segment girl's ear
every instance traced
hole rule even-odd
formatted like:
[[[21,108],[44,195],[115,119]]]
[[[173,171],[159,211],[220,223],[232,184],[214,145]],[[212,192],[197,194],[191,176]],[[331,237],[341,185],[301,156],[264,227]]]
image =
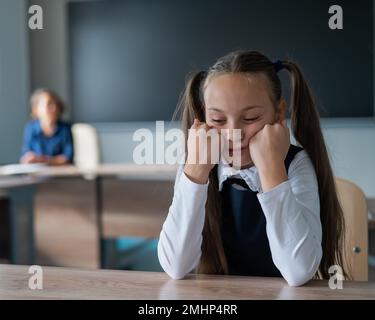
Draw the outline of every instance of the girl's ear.
[[[279,104],[277,108],[276,118],[276,122],[279,123],[286,119],[287,104],[285,100],[286,99],[281,99]]]

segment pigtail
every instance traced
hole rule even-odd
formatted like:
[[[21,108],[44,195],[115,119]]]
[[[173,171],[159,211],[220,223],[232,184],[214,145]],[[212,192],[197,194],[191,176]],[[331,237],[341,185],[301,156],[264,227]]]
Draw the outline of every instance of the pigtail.
[[[282,62],[283,68],[290,72],[291,82],[291,124],[293,133],[297,141],[301,144],[308,154],[315,169],[319,188],[320,208],[320,216],[322,227],[322,244],[323,254],[319,268],[319,276],[326,279],[330,277],[328,271],[331,265],[338,265],[342,267],[345,277],[349,277],[348,272],[344,271],[348,266],[344,266],[343,252],[344,248],[345,224],[343,212],[337,196],[334,177],[319,120],[319,114],[316,108],[311,91],[299,67],[293,62],[288,60]]]
[[[201,249],[201,259],[197,269],[197,273],[208,274],[228,274],[228,266],[221,235],[222,225],[221,199],[219,193],[219,185],[218,180],[217,165],[210,172],[209,177],[208,196],[205,208],[206,212],[205,218],[205,222],[202,234],[203,239]]]
[[[181,116],[182,124],[186,139],[187,139],[188,129],[192,126],[195,117],[196,118],[204,123],[205,119],[204,104],[202,94],[202,88],[205,77],[206,79],[207,71],[200,71],[195,73],[191,74],[186,83],[185,88],[181,95],[175,112],[173,116],[173,120],[177,119],[178,113],[182,113]]]
[[[221,215],[220,198],[218,189],[217,166],[210,171],[209,178],[208,195],[205,210],[206,210],[205,221],[202,233],[201,258],[199,263],[195,271],[198,273],[211,274],[224,274],[228,273],[226,259],[221,237]],[[187,145],[188,131],[196,118],[202,122],[205,122],[205,113],[202,93],[203,86],[207,75],[207,71],[201,71],[191,75],[188,80],[179,101],[174,117],[178,112],[182,112],[181,116],[182,126],[185,136],[185,145]]]

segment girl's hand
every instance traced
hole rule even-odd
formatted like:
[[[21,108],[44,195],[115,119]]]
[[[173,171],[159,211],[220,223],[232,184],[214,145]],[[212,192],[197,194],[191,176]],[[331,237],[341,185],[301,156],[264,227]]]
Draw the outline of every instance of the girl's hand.
[[[263,129],[258,132],[250,141],[249,146],[250,154],[253,161],[259,172],[261,182],[263,191],[265,192],[280,184],[288,179],[284,163],[290,144],[290,138],[289,131],[285,120],[281,123],[276,123],[272,125],[266,124]]]
[[[191,180],[196,183],[203,184],[207,183],[210,171],[212,170],[216,163],[211,158],[211,149],[220,147],[218,145],[213,145],[214,141],[210,136],[207,136],[207,144],[202,144],[198,137],[197,130],[203,130],[207,133],[210,129],[216,131],[211,133],[217,134],[220,142],[220,136],[218,130],[213,128],[209,126],[205,123],[195,119],[191,129],[195,129],[194,132],[189,130],[189,134],[187,144],[187,149],[188,154],[186,163],[184,168],[184,172],[188,177]],[[199,159],[205,159],[204,163],[200,163]],[[217,152],[220,150],[216,150]]]

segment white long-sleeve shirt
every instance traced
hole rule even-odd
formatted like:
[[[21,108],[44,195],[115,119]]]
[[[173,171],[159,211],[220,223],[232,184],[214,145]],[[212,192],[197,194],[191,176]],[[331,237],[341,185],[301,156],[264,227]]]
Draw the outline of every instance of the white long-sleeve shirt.
[[[266,219],[266,229],[273,261],[275,265],[289,285],[294,286],[302,285],[311,279],[318,269],[322,255],[322,249],[321,245],[322,235],[318,187],[314,168],[306,152],[303,150],[298,152],[290,165],[288,172],[288,180],[266,192],[262,192],[258,171],[256,167],[235,171],[227,165],[221,162],[218,166],[218,177],[220,190],[224,181],[234,175],[240,175],[246,182],[251,190],[259,192],[257,196]],[[205,207],[207,196],[208,184],[198,184],[191,181],[183,171],[183,166],[180,166],[176,176],[173,199],[168,214],[161,231],[158,246],[158,256],[160,264],[166,273],[174,279],[180,279],[197,267],[201,256],[202,233],[205,219]]]

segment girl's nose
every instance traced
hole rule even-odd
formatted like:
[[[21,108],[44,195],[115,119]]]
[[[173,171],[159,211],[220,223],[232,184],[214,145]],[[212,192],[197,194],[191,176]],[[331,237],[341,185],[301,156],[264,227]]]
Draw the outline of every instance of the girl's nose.
[[[232,147],[233,143],[242,143],[245,137],[243,129],[238,127],[228,127],[224,129],[223,128],[221,133],[225,138],[225,139]]]

